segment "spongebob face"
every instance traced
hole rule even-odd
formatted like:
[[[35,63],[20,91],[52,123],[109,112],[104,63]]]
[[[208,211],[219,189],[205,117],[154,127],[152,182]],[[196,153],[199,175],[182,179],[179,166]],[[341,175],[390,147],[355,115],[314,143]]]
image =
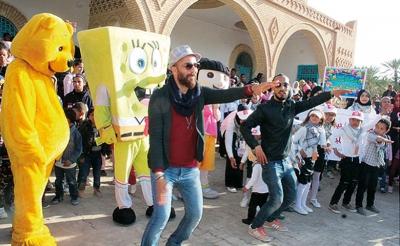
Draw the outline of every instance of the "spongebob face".
[[[78,33],[78,38],[89,84],[94,94],[98,85],[102,84],[107,86],[110,92],[110,98],[114,92],[116,98],[127,97],[133,97],[135,87],[151,89],[164,82],[166,76],[169,48],[170,50],[170,38],[164,35],[137,30],[117,27],[103,27],[94,29],[82,31]]]
[[[78,33],[78,38],[82,56],[88,81],[90,85],[92,96],[95,100],[95,108],[103,107],[109,107],[110,111],[112,124],[119,141],[129,141],[138,138],[143,137],[143,132],[145,125],[144,117],[148,115],[147,106],[140,103],[136,95],[135,90],[136,87],[151,89],[157,86],[157,84],[163,84],[166,77],[168,59],[168,55],[170,48],[170,38],[164,35],[126,28],[114,27],[102,27],[97,29],[86,30]]]

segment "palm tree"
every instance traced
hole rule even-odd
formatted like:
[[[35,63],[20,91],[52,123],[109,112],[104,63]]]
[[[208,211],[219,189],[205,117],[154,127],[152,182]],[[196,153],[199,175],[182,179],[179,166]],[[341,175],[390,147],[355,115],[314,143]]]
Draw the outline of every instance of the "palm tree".
[[[388,84],[387,80],[381,78],[377,75],[381,72],[379,67],[369,66],[371,67],[362,67],[361,69],[367,69],[366,76],[365,84],[364,88],[370,91],[371,95],[375,95],[376,94],[381,95],[383,91],[384,91]]]
[[[391,75],[393,75],[394,89],[395,91],[399,91],[399,84],[400,66],[400,59],[393,59],[393,60],[382,63],[382,65],[387,69],[382,73],[387,73]]]

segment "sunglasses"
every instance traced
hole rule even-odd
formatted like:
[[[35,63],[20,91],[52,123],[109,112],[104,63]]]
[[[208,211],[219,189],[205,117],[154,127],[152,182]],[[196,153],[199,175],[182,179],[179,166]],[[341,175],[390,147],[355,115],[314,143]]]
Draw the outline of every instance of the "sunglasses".
[[[194,66],[197,70],[198,69],[200,68],[200,64],[198,63],[186,63],[181,66],[186,68],[186,70],[191,70]]]
[[[278,82],[278,85],[274,87],[276,88],[280,88],[282,85],[287,88],[289,87],[289,83],[287,82],[283,82],[285,83]]]

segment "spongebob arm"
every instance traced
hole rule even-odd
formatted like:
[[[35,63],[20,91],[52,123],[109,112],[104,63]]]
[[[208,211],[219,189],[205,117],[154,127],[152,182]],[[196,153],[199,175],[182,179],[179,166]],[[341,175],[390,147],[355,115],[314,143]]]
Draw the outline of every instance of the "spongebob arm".
[[[95,121],[97,129],[99,129],[101,141],[105,143],[110,144],[117,142],[117,141],[114,129],[112,126],[112,121],[110,105],[110,97],[109,92],[107,86],[103,85],[99,85],[96,92],[95,113],[94,112]]]

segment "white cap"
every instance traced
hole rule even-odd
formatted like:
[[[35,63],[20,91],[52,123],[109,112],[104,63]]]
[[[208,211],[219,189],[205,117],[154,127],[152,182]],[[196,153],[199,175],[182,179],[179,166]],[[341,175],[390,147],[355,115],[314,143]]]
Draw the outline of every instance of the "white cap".
[[[260,128],[260,126],[258,126],[256,127],[251,129],[252,135],[261,135]]]
[[[313,109],[315,110],[311,110],[309,114],[309,115],[313,115],[311,114],[315,115],[320,119],[324,118],[323,117],[322,113],[318,110]]]
[[[337,110],[336,107],[330,104],[326,104],[323,109],[323,112],[326,113],[332,113],[330,112],[337,114]]]
[[[352,111],[351,116],[350,114],[350,118],[357,119],[363,121],[364,118],[364,114],[362,112],[358,111]]]
[[[237,114],[239,118],[239,119],[244,120],[246,120],[248,117],[253,111],[250,109],[246,110],[238,111]]]

